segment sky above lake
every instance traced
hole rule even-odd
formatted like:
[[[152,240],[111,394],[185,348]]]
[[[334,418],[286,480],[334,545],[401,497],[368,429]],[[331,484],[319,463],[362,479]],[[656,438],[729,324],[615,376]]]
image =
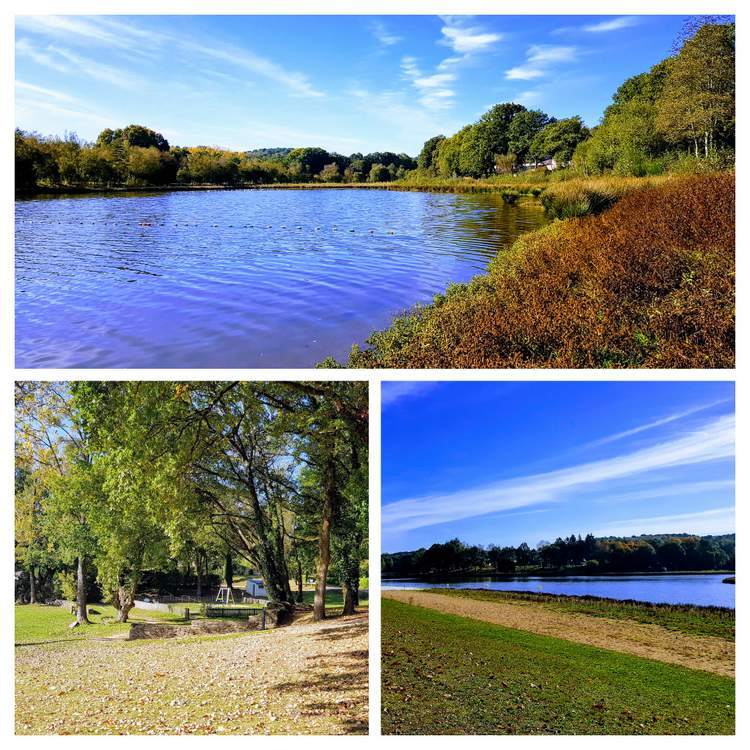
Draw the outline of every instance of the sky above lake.
[[[382,393],[382,549],[386,552],[412,550],[456,537],[470,544],[531,545],[568,535],[625,536],[649,533],[721,534],[734,532],[734,385],[721,382],[562,382],[556,383],[384,382]]]
[[[512,100],[561,118],[580,114],[589,126],[597,123],[617,87],[630,76],[643,72],[668,55],[685,19],[681,16],[114,16],[18,16],[16,26],[16,121],[18,127],[46,135],[73,132],[90,141],[104,128],[140,123],[163,133],[174,146],[215,145],[238,150],[283,146],[319,146],[346,154],[386,150],[416,155],[427,137],[452,134],[496,103]]]

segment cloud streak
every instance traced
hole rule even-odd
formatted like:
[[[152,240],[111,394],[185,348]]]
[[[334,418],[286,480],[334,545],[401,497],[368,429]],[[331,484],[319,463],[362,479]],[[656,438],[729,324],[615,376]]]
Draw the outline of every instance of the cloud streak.
[[[403,41],[403,38],[389,31],[385,25],[385,24],[377,20],[370,23],[370,29],[373,35],[380,44],[387,46],[391,46]]]
[[[571,46],[540,44],[529,47],[526,53],[527,60],[525,64],[508,69],[505,73],[506,80],[531,80],[549,75],[553,66],[559,63],[568,63],[576,60],[578,53],[577,47]]]
[[[456,53],[462,55],[487,51],[503,40],[503,35],[496,32],[489,32],[475,26],[470,27],[465,25],[465,19],[448,16],[442,18],[444,25],[440,30],[443,36],[442,43],[450,47]]]
[[[624,16],[584,26],[584,31],[591,33],[603,33],[615,31],[634,26],[639,22],[639,18],[635,16]]]
[[[571,492],[606,484],[611,481],[680,466],[692,465],[732,458],[734,454],[734,416],[723,416],[707,422],[681,437],[618,456],[545,473],[498,481],[487,485],[448,493],[405,499],[382,506],[383,532],[400,532],[525,507],[565,500]]]
[[[409,81],[420,94],[419,102],[429,109],[442,109],[450,107],[455,93],[450,86],[456,79],[455,73],[445,72],[445,68],[439,69],[442,71],[431,75],[424,75],[418,66],[416,58],[409,56],[404,56],[401,62],[402,71],[405,79]]]
[[[381,391],[381,407],[389,406],[403,399],[422,395],[427,392],[432,390],[440,384],[435,381],[383,381]]]
[[[245,72],[250,72],[285,87],[293,95],[320,99],[326,95],[313,85],[305,73],[290,70],[270,59],[217,40],[215,44],[208,45],[182,35],[145,29],[135,25],[100,17],[87,18],[72,16],[22,16],[17,18],[17,28],[29,33],[64,41],[69,45],[78,43],[105,45],[133,55],[150,57],[157,53],[173,54],[177,51],[223,63]],[[63,50],[51,46],[47,51],[35,49],[28,40],[18,40],[16,49],[40,64],[55,68],[60,72],[69,72],[69,66],[59,60]],[[117,83],[113,70],[93,61],[74,65],[75,71],[102,80]],[[134,76],[129,79],[120,73],[121,80],[133,82]]]
[[[614,442],[679,420],[705,410],[729,402],[728,398],[696,406],[667,416],[628,430],[622,431],[606,437],[585,444],[582,448],[588,448]]]

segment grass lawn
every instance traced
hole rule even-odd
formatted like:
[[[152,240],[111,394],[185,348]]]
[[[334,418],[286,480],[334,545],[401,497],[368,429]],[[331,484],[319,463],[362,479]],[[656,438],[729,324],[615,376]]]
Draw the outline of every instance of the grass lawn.
[[[582,614],[654,624],[673,630],[694,635],[707,635],[735,641],[735,611],[728,608],[657,604],[632,601],[623,601],[594,597],[563,596],[525,592],[499,592],[484,590],[442,589],[428,589],[433,593],[482,601],[519,603],[528,602],[556,611]]]
[[[15,640],[17,644],[65,640],[78,640],[95,637],[106,637],[128,632],[129,624],[115,623],[116,611],[112,606],[100,604],[91,604],[87,607],[92,624],[71,629],[69,625],[76,619],[68,610],[58,606],[36,605],[21,605],[15,607]],[[145,620],[155,620],[180,622],[181,616],[176,614],[134,609],[130,611],[130,621],[141,622]]]
[[[327,589],[326,596],[326,608],[339,609],[343,608],[343,597],[340,589]],[[303,593],[303,603],[312,605],[314,601],[315,590],[305,590]],[[368,599],[361,595],[358,609],[368,608]]]
[[[734,681],[723,677],[458,617],[386,599],[382,600],[382,727],[385,734],[734,734]]]

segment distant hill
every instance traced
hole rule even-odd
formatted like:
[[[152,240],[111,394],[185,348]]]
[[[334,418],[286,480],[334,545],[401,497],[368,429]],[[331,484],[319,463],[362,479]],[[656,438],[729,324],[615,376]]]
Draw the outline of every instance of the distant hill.
[[[275,147],[273,148],[261,148],[249,150],[244,152],[249,158],[266,159],[270,159],[283,157],[289,154],[293,149],[290,147]]]

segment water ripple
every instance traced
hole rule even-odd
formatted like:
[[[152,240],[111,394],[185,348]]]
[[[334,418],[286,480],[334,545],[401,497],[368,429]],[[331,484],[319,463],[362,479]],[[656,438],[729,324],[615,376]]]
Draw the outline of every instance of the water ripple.
[[[16,354],[18,367],[307,367],[328,355],[344,357],[354,342],[362,343],[371,330],[387,325],[394,315],[416,303],[428,301],[451,281],[465,281],[485,268],[489,260],[523,232],[541,225],[545,220],[538,206],[507,207],[498,196],[336,190],[306,191],[201,191],[132,196],[105,196],[23,200],[16,203]]]

